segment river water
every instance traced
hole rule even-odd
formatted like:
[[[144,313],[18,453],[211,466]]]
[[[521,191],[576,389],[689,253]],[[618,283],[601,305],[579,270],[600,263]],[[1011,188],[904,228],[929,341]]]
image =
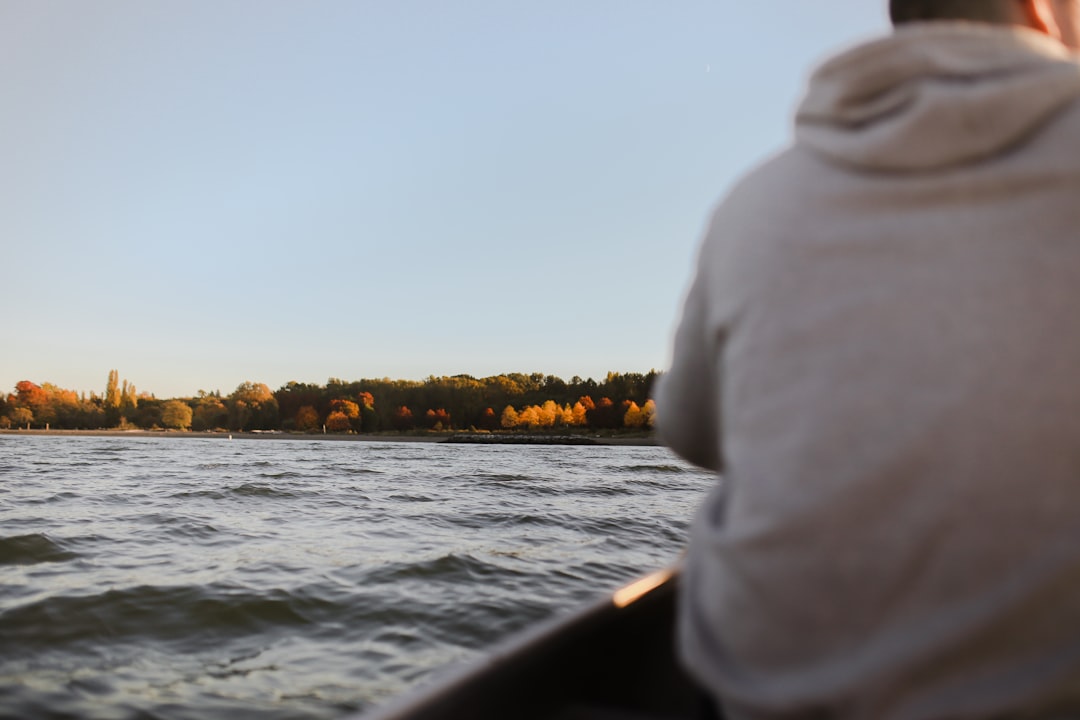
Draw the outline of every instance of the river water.
[[[688,521],[713,479],[657,447],[472,445],[420,443],[122,437],[0,436],[0,718],[178,719],[324,719],[373,708],[450,663],[459,662],[531,624],[590,602],[631,578],[674,561],[685,541]]]

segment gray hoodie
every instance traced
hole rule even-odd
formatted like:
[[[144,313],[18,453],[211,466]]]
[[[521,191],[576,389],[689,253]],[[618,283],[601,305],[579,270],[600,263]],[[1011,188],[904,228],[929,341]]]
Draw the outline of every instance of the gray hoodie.
[[[724,476],[694,520],[684,579],[679,636],[684,663],[733,718],[867,718],[895,720],[1021,716],[1080,716],[1080,102],[1080,67],[1063,46],[1030,30],[947,23],[912,26],[841,55],[817,70],[797,115],[795,145],[751,173],[717,206],[675,338],[673,363],[656,393],[660,435],[677,453]]]

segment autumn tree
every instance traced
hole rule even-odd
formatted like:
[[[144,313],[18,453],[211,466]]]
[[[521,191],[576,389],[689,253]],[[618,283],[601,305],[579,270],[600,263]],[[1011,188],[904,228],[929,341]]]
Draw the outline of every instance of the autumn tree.
[[[406,431],[415,428],[415,422],[413,414],[407,406],[402,405],[395,410],[392,420],[392,426],[399,431]]]
[[[500,422],[501,427],[505,429],[512,429],[517,427],[519,423],[519,416],[514,407],[507,405],[502,412]]]
[[[236,431],[257,429],[262,430],[276,429],[279,424],[278,404],[274,395],[265,384],[259,383],[244,382],[226,399],[229,412],[229,428]]]
[[[161,410],[161,422],[167,428],[178,430],[187,430],[192,426],[193,418],[193,410],[188,404],[177,400],[170,400],[165,402]]]
[[[327,419],[327,428],[331,429],[330,417],[336,413],[345,417],[348,425],[347,429],[359,432],[361,424],[361,410],[358,404],[346,399],[339,398],[331,401],[330,406],[331,412]]]
[[[119,406],[121,415],[125,420],[132,421],[136,421],[136,411],[138,404],[137,392],[134,384],[130,383],[125,379],[122,383]]]
[[[630,401],[624,414],[623,425],[628,428],[640,429],[645,425],[646,417],[636,402]]]
[[[491,407],[486,407],[481,417],[478,427],[485,430],[497,430],[500,426],[500,419]]]
[[[302,432],[310,432],[318,429],[321,424],[319,415],[316,409],[310,405],[305,405],[298,409],[295,419],[295,423],[296,429]]]
[[[329,410],[326,390],[318,385],[290,381],[284,386],[275,391],[274,396],[278,403],[279,415],[282,420],[281,427],[286,430],[293,429],[305,431],[311,428],[298,426],[299,412],[303,407],[309,407],[315,412],[317,421]],[[316,422],[316,426],[321,426],[321,422]]]
[[[633,402],[644,412],[645,392],[651,385],[655,372],[645,375],[630,373],[609,373],[602,383],[576,376],[568,383],[553,375],[512,373],[484,378],[462,375],[438,377],[432,376],[420,381],[381,379],[364,379],[351,382],[331,377],[324,386],[291,382],[273,393],[279,404],[280,427],[294,429],[299,408],[311,405],[324,420],[334,410],[346,413],[354,430],[368,432],[384,429],[407,430],[430,423],[425,412],[414,412],[414,408],[443,408],[457,427],[496,429],[502,426],[502,414],[492,408],[513,407],[518,414],[530,407],[536,408],[536,418],[526,415],[535,427],[623,427],[624,403]],[[360,409],[359,421],[339,405],[331,406],[338,400],[356,403]],[[591,397],[608,397],[598,413]],[[407,416],[401,408],[410,408]]]
[[[548,428],[554,427],[561,419],[561,408],[551,399],[545,401],[539,409],[540,423],[541,427]]]
[[[82,405],[78,394],[73,391],[61,388],[50,383],[44,383],[41,388],[47,400],[46,405],[42,412],[36,413],[38,422],[62,428],[72,428],[81,427],[83,418]]]
[[[119,408],[121,404],[121,398],[118,371],[114,369],[109,371],[106,389],[103,402],[104,407],[109,408]]]
[[[375,402],[374,396],[368,391],[358,393],[357,397],[360,407],[360,424],[356,430],[366,432],[376,432],[380,427],[380,421],[379,416],[374,406]]]
[[[625,410],[614,403],[609,397],[602,397],[591,410],[587,410],[586,415],[588,425],[593,428],[614,429],[622,427]]]
[[[10,411],[9,415],[12,423],[17,427],[24,427],[28,430],[34,421],[34,417],[32,411],[26,407],[19,406]]]
[[[331,412],[328,416],[325,424],[326,428],[329,432],[349,432],[353,429],[349,418],[343,411],[336,410]]]
[[[439,431],[446,430],[451,428],[451,418],[449,413],[443,408],[437,409],[430,409],[425,413],[424,420],[425,427],[431,430]]]
[[[583,427],[587,425],[587,409],[583,403],[580,401],[575,402],[571,410],[571,420],[570,425]]]
[[[46,424],[54,421],[49,394],[45,389],[30,381],[25,380],[17,383],[15,387],[16,391],[14,402],[16,406],[28,410],[31,416],[28,420],[25,414],[20,413],[19,418],[12,417],[14,424],[18,426],[31,423],[44,427]]]
[[[526,427],[530,429],[535,429],[541,426],[541,420],[540,409],[533,404],[522,409],[518,414],[517,426],[522,427]]]
[[[229,414],[226,406],[219,397],[203,393],[196,401],[191,422],[192,429],[199,431],[208,431],[227,428],[229,420]]]
[[[102,403],[106,426],[113,427],[120,425],[122,421],[128,421],[135,418],[134,412],[138,402],[135,386],[124,379],[122,385],[117,370],[113,369],[109,371],[105,393]]]
[[[648,399],[641,409],[642,413],[645,419],[644,425],[649,428],[654,427],[655,421],[655,403],[652,399]]]

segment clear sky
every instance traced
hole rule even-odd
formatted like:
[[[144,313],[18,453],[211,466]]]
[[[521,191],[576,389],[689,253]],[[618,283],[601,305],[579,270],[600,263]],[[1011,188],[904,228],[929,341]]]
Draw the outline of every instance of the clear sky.
[[[23,379],[102,393],[109,369],[159,397],[189,396],[201,389],[229,392],[248,379],[276,388],[288,381],[528,372],[601,378],[610,370],[639,373],[666,366],[671,334],[708,210],[746,169],[790,141],[792,113],[812,67],[837,50],[888,30],[884,0],[237,0],[0,0],[0,391]]]

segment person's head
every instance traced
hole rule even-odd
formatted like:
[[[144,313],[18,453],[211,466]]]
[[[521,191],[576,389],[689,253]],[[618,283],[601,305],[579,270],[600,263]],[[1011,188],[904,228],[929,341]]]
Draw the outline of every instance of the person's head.
[[[890,16],[895,25],[918,21],[956,20],[1025,26],[1052,36],[1071,48],[1080,49],[1080,0],[890,0]]]

